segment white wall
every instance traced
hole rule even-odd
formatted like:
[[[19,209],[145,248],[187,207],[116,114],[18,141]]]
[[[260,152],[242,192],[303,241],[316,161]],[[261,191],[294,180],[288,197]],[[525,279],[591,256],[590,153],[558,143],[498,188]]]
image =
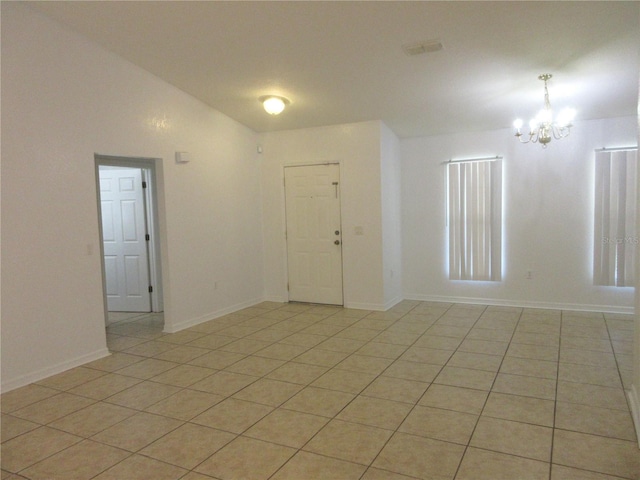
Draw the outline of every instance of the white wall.
[[[384,301],[385,307],[389,308],[403,299],[402,286],[402,263],[401,202],[401,176],[400,143],[396,135],[385,125],[381,123],[381,202],[382,224],[383,261]]]
[[[380,148],[381,122],[373,121],[353,124],[279,132],[263,134],[260,139],[263,149],[262,162],[263,215],[264,219],[265,297],[275,301],[287,301],[287,290],[284,191],[283,182],[284,166],[299,164],[340,163],[344,303],[346,307],[382,310],[385,306],[384,296],[381,205]],[[363,227],[363,235],[355,235],[355,226]]]
[[[536,144],[520,145],[509,130],[503,130],[408,139],[402,141],[403,265],[405,298],[485,302],[555,308],[571,308],[629,312],[633,304],[633,288],[593,287],[592,276],[594,177],[594,148],[638,145],[635,117],[603,120],[577,122],[569,138],[553,142],[545,149]],[[444,163],[453,158],[485,157],[503,155],[503,229],[503,280],[499,282],[454,282],[448,280],[446,248]],[[528,270],[533,272],[531,280],[525,278]]]
[[[2,329],[2,390],[11,389],[107,354],[105,341],[102,281],[94,154],[157,158],[166,329],[170,332],[262,300],[262,231],[259,160],[256,151],[256,134],[176,89],[39,15],[23,4],[2,1]],[[193,161],[179,166],[174,161],[175,150],[190,151]]]

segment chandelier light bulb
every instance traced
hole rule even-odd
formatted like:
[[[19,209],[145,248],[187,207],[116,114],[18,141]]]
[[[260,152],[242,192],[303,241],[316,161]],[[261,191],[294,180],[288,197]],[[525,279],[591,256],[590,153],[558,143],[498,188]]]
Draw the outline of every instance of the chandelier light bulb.
[[[515,137],[522,143],[540,143],[545,148],[552,139],[559,139],[567,137],[570,133],[572,122],[575,116],[575,110],[567,108],[561,111],[556,120],[554,120],[553,111],[550,104],[547,83],[553,76],[547,73],[539,75],[538,79],[544,81],[544,105],[536,117],[530,120],[529,127],[528,138],[522,139],[526,136],[521,132],[522,120],[518,119],[513,123],[516,130]]]

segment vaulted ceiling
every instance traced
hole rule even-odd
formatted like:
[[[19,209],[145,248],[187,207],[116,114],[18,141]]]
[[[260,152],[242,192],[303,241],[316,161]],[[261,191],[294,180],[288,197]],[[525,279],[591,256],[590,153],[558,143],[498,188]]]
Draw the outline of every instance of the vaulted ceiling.
[[[42,12],[257,132],[310,127],[380,119],[401,137],[505,128],[517,117],[530,118],[543,106],[543,84],[537,78],[540,73],[553,73],[549,86],[552,107],[571,106],[577,110],[577,120],[633,115],[637,110],[640,38],[640,2],[416,1],[298,1],[290,2],[200,1],[48,1],[28,3]],[[263,111],[257,97],[268,94],[287,96],[291,103],[281,116],[271,117]],[[444,47],[439,51],[409,57],[402,46],[436,40]]]

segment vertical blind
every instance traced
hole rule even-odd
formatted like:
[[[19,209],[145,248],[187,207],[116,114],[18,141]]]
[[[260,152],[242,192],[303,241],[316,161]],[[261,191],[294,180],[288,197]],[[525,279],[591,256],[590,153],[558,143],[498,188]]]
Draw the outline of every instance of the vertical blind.
[[[595,201],[594,224],[594,284],[624,287],[634,285],[634,264],[635,246],[638,242],[636,231],[636,197],[637,167],[637,148],[630,149],[604,150],[596,151],[595,164]]]
[[[489,160],[452,161],[448,165],[448,214],[449,236],[449,277],[453,280],[500,280],[501,276],[502,191],[502,163],[500,158]]]

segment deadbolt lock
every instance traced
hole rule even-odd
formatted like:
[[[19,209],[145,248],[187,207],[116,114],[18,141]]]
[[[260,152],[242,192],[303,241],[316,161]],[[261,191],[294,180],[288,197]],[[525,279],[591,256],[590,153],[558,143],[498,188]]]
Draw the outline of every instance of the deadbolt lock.
[[[335,235],[339,235],[340,234],[339,230],[336,230],[335,233]]]

